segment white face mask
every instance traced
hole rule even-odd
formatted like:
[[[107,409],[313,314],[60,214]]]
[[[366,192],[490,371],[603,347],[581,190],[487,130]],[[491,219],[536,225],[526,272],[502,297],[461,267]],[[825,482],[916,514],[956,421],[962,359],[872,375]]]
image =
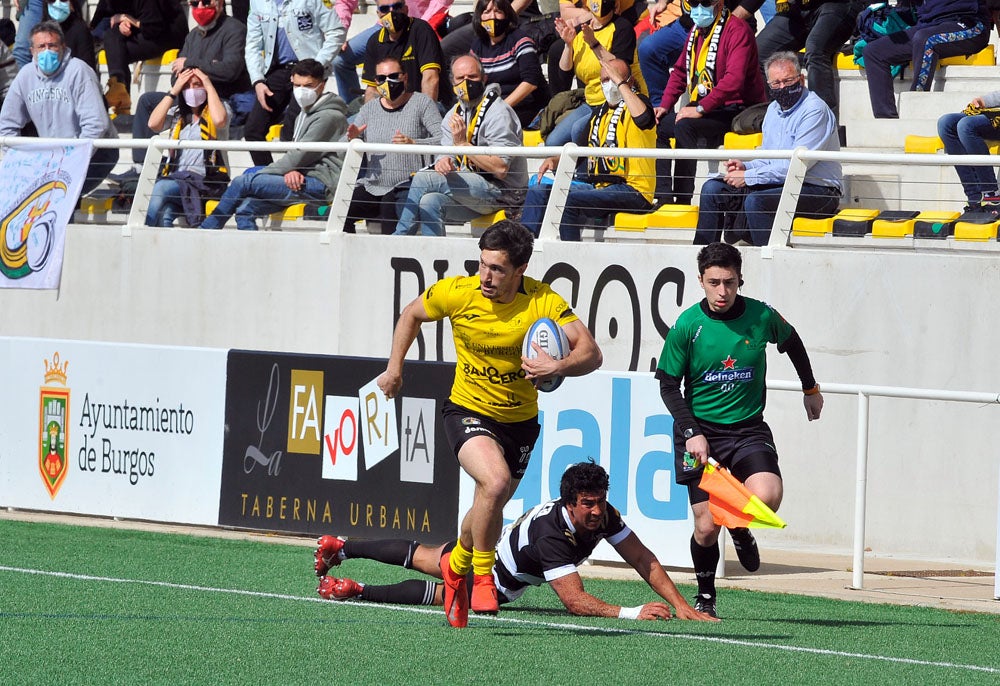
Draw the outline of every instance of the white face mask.
[[[199,88],[187,88],[182,91],[184,99],[187,105],[192,108],[201,106],[207,101],[207,92],[205,88]]]
[[[619,88],[611,79],[602,83],[602,89],[608,103],[613,107],[618,105],[623,98]]]
[[[307,109],[317,102],[319,95],[314,88],[302,86],[295,86],[293,89],[293,94],[296,101],[302,109]]]

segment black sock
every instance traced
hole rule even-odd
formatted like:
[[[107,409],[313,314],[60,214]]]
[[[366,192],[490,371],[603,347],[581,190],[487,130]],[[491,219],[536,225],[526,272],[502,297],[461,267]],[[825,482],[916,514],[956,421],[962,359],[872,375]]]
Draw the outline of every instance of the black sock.
[[[437,582],[413,579],[390,585],[366,585],[361,594],[361,599],[369,602],[401,604],[406,605],[433,605]]]
[[[412,561],[413,553],[418,545],[417,541],[411,541],[394,539],[390,540],[359,540],[349,539],[344,544],[343,551],[345,558],[358,558],[369,559],[392,565],[400,566],[406,568],[412,568]]]
[[[715,579],[717,566],[720,558],[720,552],[717,543],[707,547],[700,546],[692,535],[690,543],[691,554],[697,580],[699,594],[709,596],[713,598],[716,596]]]

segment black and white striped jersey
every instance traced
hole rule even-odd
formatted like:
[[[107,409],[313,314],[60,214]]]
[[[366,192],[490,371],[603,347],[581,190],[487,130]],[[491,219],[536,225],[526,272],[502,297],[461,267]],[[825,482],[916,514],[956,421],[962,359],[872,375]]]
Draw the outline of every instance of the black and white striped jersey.
[[[537,586],[576,572],[578,565],[588,558],[600,541],[605,539],[612,545],[617,545],[632,532],[623,521],[618,510],[609,504],[601,527],[593,532],[575,529],[561,500],[557,499],[534,507],[504,529],[497,547],[497,562],[494,569],[494,575],[499,590],[511,601],[519,596],[528,585]]]

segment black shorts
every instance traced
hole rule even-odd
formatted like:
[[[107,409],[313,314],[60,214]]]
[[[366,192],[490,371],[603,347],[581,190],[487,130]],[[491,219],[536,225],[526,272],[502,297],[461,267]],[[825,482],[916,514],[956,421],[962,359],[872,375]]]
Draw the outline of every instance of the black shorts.
[[[447,400],[442,407],[442,417],[447,438],[456,457],[465,442],[476,436],[488,436],[497,442],[502,448],[506,463],[513,479],[518,480],[522,478],[526,470],[535,443],[540,432],[540,426],[536,418],[512,423],[504,423],[467,409]]]
[[[773,473],[781,477],[774,440],[769,426],[760,418],[738,424],[722,425],[699,420],[699,425],[709,445],[711,456],[730,471],[743,483],[751,475],[762,472]],[[689,486],[689,497],[691,504],[707,501],[709,495],[698,487],[703,468],[700,464],[695,466],[685,463],[685,442],[675,422],[674,434],[676,483]]]

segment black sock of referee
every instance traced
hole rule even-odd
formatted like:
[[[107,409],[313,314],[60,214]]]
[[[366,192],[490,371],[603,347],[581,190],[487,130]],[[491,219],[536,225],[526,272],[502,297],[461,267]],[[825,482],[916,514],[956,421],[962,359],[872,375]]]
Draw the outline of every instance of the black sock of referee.
[[[418,545],[418,541],[394,540],[362,540],[348,539],[345,543],[342,551],[346,558],[358,558],[369,559],[392,565],[408,568],[412,568],[413,555]]]
[[[360,596],[361,600],[380,603],[389,603],[407,605],[433,605],[437,583],[433,581],[413,579],[390,585],[365,585]]]
[[[705,547],[698,544],[693,535],[690,542],[690,547],[693,564],[697,580],[699,594],[714,598],[716,596],[715,579],[717,566],[720,558],[720,552],[717,544]]]

